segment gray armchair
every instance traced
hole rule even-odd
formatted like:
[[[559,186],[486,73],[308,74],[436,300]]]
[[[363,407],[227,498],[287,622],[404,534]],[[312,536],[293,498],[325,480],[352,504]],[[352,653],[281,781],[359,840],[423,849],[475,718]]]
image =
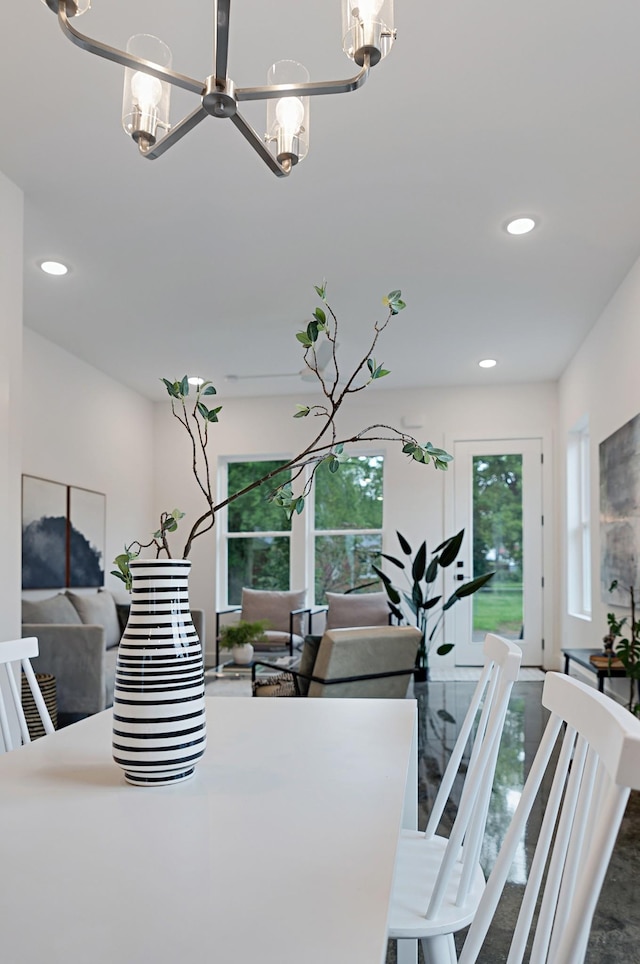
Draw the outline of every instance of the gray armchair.
[[[252,674],[253,696],[307,696],[311,698],[405,698],[414,669],[421,633],[414,627],[387,626],[329,630],[320,637],[307,636],[298,666],[271,676],[260,676],[256,669],[261,666],[279,670],[278,666],[262,661],[255,661]]]

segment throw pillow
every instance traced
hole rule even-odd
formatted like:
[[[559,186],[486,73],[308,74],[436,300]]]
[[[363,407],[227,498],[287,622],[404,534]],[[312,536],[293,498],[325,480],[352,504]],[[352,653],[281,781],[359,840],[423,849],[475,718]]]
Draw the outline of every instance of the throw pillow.
[[[327,592],[328,608],[325,629],[378,626],[388,626],[390,612],[386,592],[342,594]]]
[[[82,595],[71,592],[66,593],[68,597],[80,616],[82,624],[103,625],[105,632],[105,645],[108,650],[118,645],[121,637],[115,601],[111,593],[105,590],[99,592]]]
[[[82,620],[69,599],[63,592],[54,596],[39,600],[22,599],[22,623],[29,624],[81,624]]]
[[[241,619],[250,622],[265,620],[268,624],[267,629],[289,633],[289,612],[305,607],[306,590],[296,591],[271,591],[255,590],[243,588],[242,593],[242,606]],[[302,616],[294,617],[293,624],[293,631],[296,635],[301,636]]]

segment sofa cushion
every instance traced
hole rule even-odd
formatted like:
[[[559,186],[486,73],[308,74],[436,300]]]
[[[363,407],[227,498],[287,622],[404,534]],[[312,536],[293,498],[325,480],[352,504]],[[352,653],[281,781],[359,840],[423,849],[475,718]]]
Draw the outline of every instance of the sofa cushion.
[[[82,620],[77,610],[65,593],[59,593],[54,596],[39,600],[22,599],[22,624],[81,624]]]
[[[325,629],[347,628],[388,625],[390,612],[386,592],[360,593],[351,593],[343,594],[327,592],[328,606]]]
[[[99,592],[82,595],[71,592],[66,593],[69,599],[77,611],[83,624],[102,625],[105,631],[105,645],[108,650],[118,645],[121,637],[119,622],[114,598],[108,590],[100,590]]]

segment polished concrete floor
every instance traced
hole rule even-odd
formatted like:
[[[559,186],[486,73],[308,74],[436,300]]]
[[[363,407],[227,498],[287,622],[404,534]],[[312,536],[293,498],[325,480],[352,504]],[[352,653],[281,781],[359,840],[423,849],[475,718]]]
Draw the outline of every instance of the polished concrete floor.
[[[594,919],[586,961],[591,964],[640,964],[640,793],[632,793]],[[519,682],[514,686],[497,767],[490,815],[482,858],[485,874],[490,871],[512,812],[512,802],[523,784],[525,774],[538,746],[546,721],[546,713],[541,704],[542,682]],[[431,682],[414,686],[419,709],[419,783],[420,827],[424,827],[457,734],[457,725],[462,721],[474,686],[474,682]],[[515,862],[512,881],[506,887],[499,909],[477,964],[499,964],[507,959],[513,924],[516,918],[533,841],[527,840],[519,864]],[[394,964],[396,958],[394,945],[390,944],[386,964]],[[441,832],[447,835],[451,822],[451,816],[444,816]],[[460,947],[465,934],[460,934],[457,942]],[[544,799],[538,809],[538,817],[544,805]]]

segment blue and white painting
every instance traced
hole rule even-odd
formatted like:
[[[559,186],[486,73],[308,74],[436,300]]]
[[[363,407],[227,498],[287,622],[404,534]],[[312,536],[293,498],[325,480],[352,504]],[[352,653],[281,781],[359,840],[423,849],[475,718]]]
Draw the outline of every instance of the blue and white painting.
[[[61,588],[66,585],[67,551],[67,485],[25,475],[22,480],[22,589],[35,589]]]

